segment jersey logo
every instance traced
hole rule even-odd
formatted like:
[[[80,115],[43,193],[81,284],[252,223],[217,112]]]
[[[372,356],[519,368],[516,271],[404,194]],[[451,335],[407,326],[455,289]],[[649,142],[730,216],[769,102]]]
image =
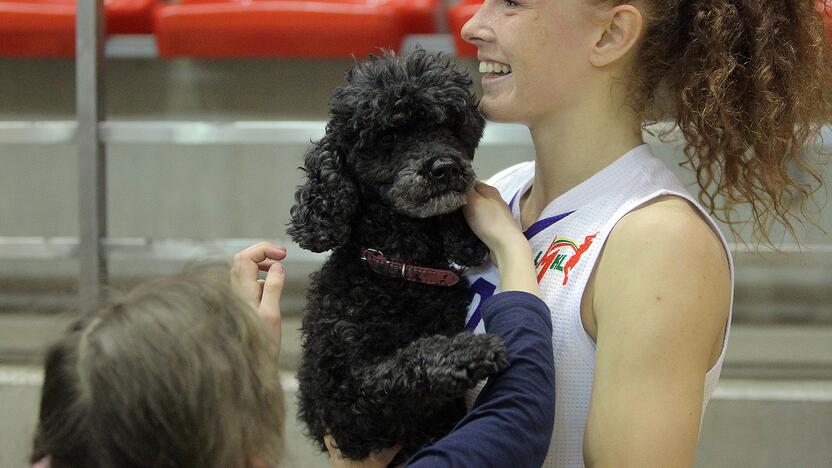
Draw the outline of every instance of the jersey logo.
[[[563,272],[564,276],[562,284],[565,285],[568,283],[569,273],[577,264],[581,257],[591,246],[598,233],[586,236],[582,244],[579,245],[574,241],[570,239],[561,237],[556,237],[545,252],[539,251],[535,259],[535,265],[538,270],[537,280],[540,284],[548,271],[553,270]]]

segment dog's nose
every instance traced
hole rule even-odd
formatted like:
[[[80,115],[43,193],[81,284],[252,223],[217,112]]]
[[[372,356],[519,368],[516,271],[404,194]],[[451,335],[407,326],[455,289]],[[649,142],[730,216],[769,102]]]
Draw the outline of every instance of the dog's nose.
[[[439,159],[433,163],[430,170],[430,174],[432,178],[438,181],[446,182],[457,178],[460,174],[460,169],[458,165],[451,160],[445,159]]]

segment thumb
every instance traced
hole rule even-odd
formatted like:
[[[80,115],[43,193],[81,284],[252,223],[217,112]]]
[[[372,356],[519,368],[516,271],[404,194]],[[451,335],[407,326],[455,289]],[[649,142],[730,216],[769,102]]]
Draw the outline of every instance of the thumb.
[[[476,205],[484,198],[482,192],[481,194],[477,185],[475,185],[474,189],[467,193],[467,197],[466,204],[462,206],[464,211],[467,208],[470,212],[472,205]]]
[[[479,194],[485,198],[494,199],[501,198],[500,193],[496,188],[485,183],[481,181],[477,181],[475,185],[475,191]]]
[[[269,269],[263,285],[263,292],[258,310],[258,314],[266,324],[270,332],[279,341],[281,328],[280,298],[282,293],[285,281],[285,269],[282,263],[275,263]]]

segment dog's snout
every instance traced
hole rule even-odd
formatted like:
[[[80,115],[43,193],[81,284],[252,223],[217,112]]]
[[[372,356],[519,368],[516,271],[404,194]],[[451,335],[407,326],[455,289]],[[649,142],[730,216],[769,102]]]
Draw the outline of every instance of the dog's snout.
[[[461,169],[453,160],[447,159],[437,159],[432,165],[430,169],[430,176],[434,179],[440,181],[447,181],[455,179],[460,175]]]

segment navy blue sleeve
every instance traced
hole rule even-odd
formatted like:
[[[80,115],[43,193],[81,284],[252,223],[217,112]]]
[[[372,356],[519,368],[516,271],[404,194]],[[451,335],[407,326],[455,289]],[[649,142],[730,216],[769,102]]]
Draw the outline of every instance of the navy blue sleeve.
[[[406,465],[412,468],[443,467],[541,467],[547,453],[554,425],[554,366],[552,340],[552,327],[549,309],[543,301],[531,294],[514,291],[496,294],[484,302],[481,309],[488,332],[500,336],[505,342],[508,352],[509,368],[490,378],[479,395],[471,412],[466,415],[449,434],[436,443],[417,452]]]

